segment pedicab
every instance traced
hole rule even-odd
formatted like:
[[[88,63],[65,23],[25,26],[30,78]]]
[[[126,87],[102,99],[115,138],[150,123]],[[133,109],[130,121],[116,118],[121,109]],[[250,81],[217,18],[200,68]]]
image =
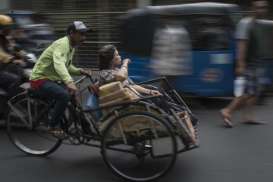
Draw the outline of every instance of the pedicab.
[[[159,96],[140,96],[132,99],[126,92],[122,93],[124,99],[115,103],[110,103],[91,108],[87,108],[80,101],[82,95],[86,101],[85,94],[94,94],[94,83],[91,77],[85,76],[76,81],[76,84],[81,85],[87,81],[91,83],[80,87],[79,93],[72,98],[62,120],[62,128],[65,134],[64,136],[55,136],[48,132],[48,113],[52,107],[53,102],[48,102],[32,90],[28,88],[23,92],[9,100],[9,111],[7,114],[7,132],[12,143],[20,150],[29,155],[36,156],[46,156],[57,150],[62,144],[67,145],[84,145],[99,148],[104,161],[111,171],[118,176],[124,179],[132,181],[147,181],[154,180],[163,176],[172,168],[176,160],[177,154],[197,148],[198,144],[192,145],[188,142],[190,132],[185,121],[194,116],[183,100],[169,84],[165,78],[160,78],[140,83],[146,87],[155,87],[163,94]],[[179,117],[177,110],[187,113],[184,118]],[[197,131],[197,126],[195,122],[195,128]],[[119,84],[114,84],[115,88]]]

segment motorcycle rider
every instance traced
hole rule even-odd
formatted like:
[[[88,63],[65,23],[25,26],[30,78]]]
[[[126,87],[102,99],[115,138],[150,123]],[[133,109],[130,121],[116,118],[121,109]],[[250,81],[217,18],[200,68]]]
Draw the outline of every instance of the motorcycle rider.
[[[10,34],[14,25],[12,18],[6,15],[0,15],[0,90],[2,90],[1,94],[2,94],[1,100],[0,107],[0,115],[4,113],[4,109],[3,105],[7,99],[15,95],[17,91],[16,90],[15,88],[19,85],[22,78],[21,76],[22,74],[22,69],[20,69],[20,66],[25,66],[25,62],[21,59],[20,58],[20,53],[16,51],[14,42],[12,42],[12,38]]]
[[[0,15],[0,88],[5,91],[6,91],[9,97],[14,95],[15,90],[17,90],[13,88],[18,85],[21,80],[22,69],[18,68],[21,66],[25,66],[27,64],[21,59],[21,55],[18,51],[17,52],[15,47],[16,47],[14,42],[12,42],[12,38],[10,34],[14,25],[12,18],[6,15]]]

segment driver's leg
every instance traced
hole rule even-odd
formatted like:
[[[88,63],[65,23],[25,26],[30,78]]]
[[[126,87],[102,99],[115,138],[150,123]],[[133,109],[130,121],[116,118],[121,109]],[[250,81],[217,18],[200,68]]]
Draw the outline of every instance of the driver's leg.
[[[60,126],[62,117],[70,99],[70,95],[68,91],[65,86],[66,85],[55,83],[57,82],[50,81],[46,81],[39,89],[39,95],[40,93],[42,97],[44,97],[50,101],[54,101],[55,103],[53,109],[50,111],[49,116],[49,123],[50,127],[58,127]]]

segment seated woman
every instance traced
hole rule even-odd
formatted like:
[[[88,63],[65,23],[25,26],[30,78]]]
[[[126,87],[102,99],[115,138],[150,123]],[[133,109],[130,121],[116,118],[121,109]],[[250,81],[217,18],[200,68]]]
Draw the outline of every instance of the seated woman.
[[[119,81],[121,82],[123,86],[129,86],[139,93],[141,94],[157,96],[155,95],[162,95],[159,91],[142,87],[142,86],[136,84],[131,80],[128,77],[128,65],[131,61],[128,59],[126,59],[122,61],[118,51],[116,47],[112,45],[105,45],[100,49],[98,54],[100,71],[99,72],[98,78],[97,78],[99,86],[101,86],[112,82]],[[182,111],[178,113],[178,116],[182,118],[187,123],[185,123],[189,129],[190,131],[190,140],[186,142],[188,143],[196,145],[196,138],[195,131],[193,127],[192,121],[188,119],[185,119],[187,115],[186,111]]]
[[[116,47],[112,45],[107,45],[102,47],[99,51],[98,55],[99,59],[99,67],[100,71],[99,73],[98,82],[100,86],[109,83],[116,81],[120,81],[123,85],[123,86],[128,85],[139,93],[141,94],[154,95],[160,95],[160,92],[156,90],[148,89],[135,84],[128,77],[128,64],[131,62],[130,59],[126,59],[122,61],[118,51]]]

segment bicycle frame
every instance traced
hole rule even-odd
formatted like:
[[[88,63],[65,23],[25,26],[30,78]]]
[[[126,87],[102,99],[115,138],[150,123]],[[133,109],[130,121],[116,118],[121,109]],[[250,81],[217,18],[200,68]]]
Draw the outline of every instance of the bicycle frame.
[[[101,118],[101,121],[105,121],[114,116],[114,118],[120,115],[119,111],[121,111],[129,106],[134,105],[138,105],[145,106],[148,111],[152,108],[160,113],[164,113],[163,118],[169,121],[169,124],[174,128],[176,127],[171,120],[178,119],[173,110],[167,107],[167,112],[163,110],[155,104],[153,102],[154,99],[159,99],[164,105],[168,105],[167,101],[163,98],[166,96],[145,96],[133,101],[127,101],[106,106],[96,108],[92,109],[84,109],[78,102],[76,98],[84,92],[89,86],[84,86],[86,87],[81,88],[76,95],[71,97],[70,103],[68,106],[69,116],[65,116],[63,119],[62,126],[66,133],[67,137],[71,144],[82,144],[94,147],[101,147],[101,144],[94,143],[101,141],[103,134],[97,126],[96,121],[92,114],[100,110],[105,110],[109,109],[116,108],[115,111],[110,112]],[[142,82],[141,81],[140,85],[152,86],[148,84],[158,83],[163,84],[167,87],[168,91],[173,93],[171,99],[175,101],[177,105],[183,105],[188,112],[192,112],[190,110],[183,100],[178,94],[171,86],[168,81],[165,77],[159,78]],[[37,115],[37,111],[34,118],[32,118],[32,113],[28,113],[30,117],[28,122],[19,110],[12,105],[12,101],[17,98],[12,98],[8,103],[10,107],[26,125],[30,128],[35,127],[35,121],[39,121],[43,116],[43,115],[49,111],[53,104],[52,102]],[[83,76],[74,83],[78,85],[83,82],[87,77],[91,82],[91,84],[95,84],[90,76]],[[28,93],[27,102],[29,108],[31,102],[36,99]],[[90,133],[85,131],[85,125],[87,122],[90,128]],[[178,153],[187,151],[190,149],[185,149],[178,151]],[[120,149],[111,148],[111,149],[120,151]],[[184,125],[181,127],[186,128]],[[173,114],[173,117],[169,116]],[[174,129],[173,132],[177,132]],[[125,152],[131,152],[129,151],[124,151]],[[22,95],[26,93],[24,92]]]

